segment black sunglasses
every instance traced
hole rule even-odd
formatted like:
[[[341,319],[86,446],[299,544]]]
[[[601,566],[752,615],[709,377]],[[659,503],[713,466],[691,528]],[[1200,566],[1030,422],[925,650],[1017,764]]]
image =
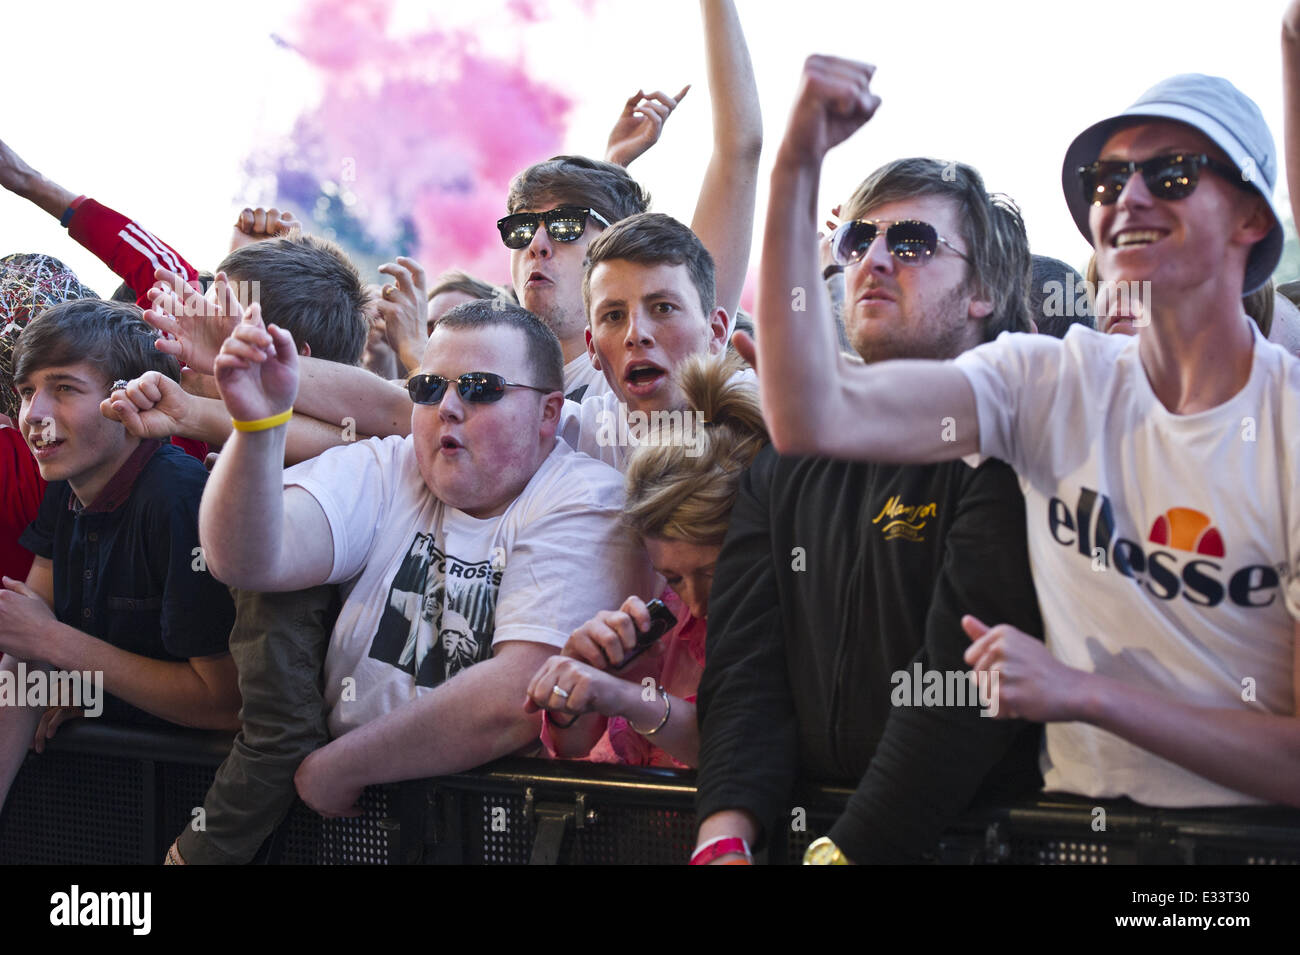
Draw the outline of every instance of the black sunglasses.
[[[853,220],[840,225],[831,236],[831,247],[834,259],[840,265],[845,266],[861,261],[876,238],[882,225],[886,225],[885,238],[888,250],[899,263],[910,265],[921,265],[933,256],[941,243],[968,262],[972,261],[966,255],[956,248],[930,224],[917,220],[902,220],[889,223],[864,220]]]
[[[610,224],[604,217],[590,208],[575,206],[562,206],[542,213],[516,213],[498,220],[497,225],[504,244],[511,249],[525,249],[532,241],[539,226],[544,223],[548,234],[553,241],[572,242],[583,236],[588,215],[602,226],[608,228]]]
[[[407,384],[409,394],[414,404],[437,405],[442,399],[451,383],[455,382],[458,393],[463,400],[473,403],[490,403],[498,401],[504,396],[508,387],[523,387],[548,395],[552,390],[529,385],[510,382],[500,375],[486,372],[468,372],[454,379],[428,374],[421,374],[410,377]]]
[[[1213,159],[1205,154],[1174,154],[1152,158],[1139,162],[1116,160],[1098,160],[1077,169],[1085,201],[1095,205],[1109,205],[1116,202],[1125,186],[1135,172],[1140,172],[1148,191],[1156,198],[1166,200],[1180,200],[1192,194],[1198,184],[1200,168],[1211,170],[1239,187],[1249,190],[1250,186],[1236,167]]]

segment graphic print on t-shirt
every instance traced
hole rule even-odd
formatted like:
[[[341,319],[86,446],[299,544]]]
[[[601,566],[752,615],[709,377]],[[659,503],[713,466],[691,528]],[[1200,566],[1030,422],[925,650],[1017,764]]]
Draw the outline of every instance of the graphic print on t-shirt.
[[[467,562],[441,552],[432,534],[416,533],[394,578],[368,656],[414,675],[416,686],[434,687],[471,665],[491,657],[495,605],[501,577],[500,560]]]
[[[1273,606],[1289,570],[1286,562],[1241,564],[1227,559],[1228,547],[1212,516],[1184,505],[1167,508],[1153,520],[1144,548],[1142,541],[1125,538],[1118,530],[1115,511],[1108,494],[1081,486],[1073,512],[1065,500],[1053,496],[1048,500],[1047,525],[1053,540],[1064,547],[1076,548],[1081,556],[1092,559],[1095,570],[1111,567],[1161,601],[1181,597],[1198,606],[1212,608],[1224,603],[1252,609]]]

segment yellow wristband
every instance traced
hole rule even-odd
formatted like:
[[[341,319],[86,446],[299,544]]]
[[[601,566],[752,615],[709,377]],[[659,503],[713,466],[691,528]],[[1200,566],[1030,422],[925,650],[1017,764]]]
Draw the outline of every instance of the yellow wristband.
[[[288,422],[292,416],[294,409],[290,408],[278,414],[264,418],[248,421],[241,421],[231,418],[231,423],[234,430],[242,432],[254,432],[272,429]]]

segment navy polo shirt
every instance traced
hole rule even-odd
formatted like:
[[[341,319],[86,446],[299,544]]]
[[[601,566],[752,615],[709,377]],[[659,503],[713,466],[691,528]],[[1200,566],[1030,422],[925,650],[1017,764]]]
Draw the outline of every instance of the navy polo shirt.
[[[229,590],[209,574],[198,554],[198,508],[208,473],[200,462],[176,447],[151,440],[143,442],[89,506],[82,507],[66,481],[50,482],[37,517],[21,536],[20,543],[35,554],[52,560],[54,612],[58,620],[126,651],[159,660],[178,661],[226,653],[235,611]],[[164,723],[106,693],[104,715],[116,721]]]

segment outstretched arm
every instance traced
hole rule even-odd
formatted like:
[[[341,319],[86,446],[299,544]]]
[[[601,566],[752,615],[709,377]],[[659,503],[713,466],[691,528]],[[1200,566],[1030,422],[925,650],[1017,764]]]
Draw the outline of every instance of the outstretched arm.
[[[510,754],[538,737],[540,717],[526,714],[520,704],[533,675],[555,650],[551,645],[522,641],[502,642],[492,659],[469,667],[424,695],[343,736],[311,754],[300,766],[294,779],[300,796],[308,805],[324,816],[357,815],[355,805],[366,785],[459,772]]]
[[[1293,211],[1293,221],[1300,222],[1300,0],[1292,0],[1284,14],[1282,40],[1285,117],[1284,123],[1286,172],[1286,178]]]
[[[979,450],[975,396],[963,373],[950,364],[922,361],[896,361],[856,367],[839,357],[826,297],[820,293],[817,229],[818,183],[825,154],[868,121],[880,102],[870,90],[872,65],[815,55],[807,60],[793,111],[773,169],[759,284],[757,326],[759,375],[764,414],[774,444],[783,454],[810,454],[901,463],[927,463],[964,456]],[[737,348],[749,350],[748,339],[737,335]]]
[[[107,419],[120,421],[134,437],[166,439],[177,435],[220,447],[228,442],[233,431],[230,416],[223,401],[188,393],[176,382],[156,371],[151,371],[128,382],[126,388],[113,391],[101,404],[101,411]],[[335,426],[304,414],[296,414],[287,424],[285,465],[290,466],[315,457],[329,448],[370,437],[343,426]]]
[[[715,260],[717,304],[733,318],[738,307],[748,267],[752,237],[759,159],[762,146],[762,123],[756,83],[745,39],[733,0],[700,0],[706,41],[706,58],[712,107],[713,147],[691,226]]]
[[[331,425],[347,426],[349,416],[357,432],[375,436],[409,435],[412,404],[405,389],[383,379],[360,367],[302,356],[297,359],[299,375],[296,410]],[[157,330],[172,337],[158,340],[157,347],[204,374],[212,374],[219,351],[239,322],[244,311],[222,273],[218,273],[209,299],[183,284],[175,274],[160,269],[156,275],[161,287],[148,291],[151,307],[143,314],[146,321]]]
[[[31,202],[57,219],[61,217],[78,195],[47,179],[28,164],[7,145],[0,140],[0,186]]]
[[[220,455],[206,487],[199,512],[200,541],[212,576],[232,586],[260,590],[296,590],[325,582],[333,566],[333,540],[326,515],[317,500],[301,488],[283,486],[286,427],[282,425],[250,432],[236,430]],[[253,304],[224,346],[215,366],[217,383],[230,416],[237,421],[255,421],[272,417],[292,407],[297,388],[297,356],[290,334],[274,325],[263,328],[259,305]]]
[[[28,200],[54,217],[67,227],[72,238],[97,256],[136,293],[138,306],[149,307],[145,295],[152,283],[154,270],[160,268],[183,274],[186,282],[197,280],[198,271],[168,245],[136,222],[92,199],[78,200],[78,195],[46,178],[23,160],[4,143],[0,141],[0,186]],[[64,215],[71,209],[72,217],[64,222]]]
[[[998,717],[1051,722],[1085,721],[1223,786],[1274,802],[1300,807],[1300,713],[1278,714],[1192,705],[1109,677],[1072,668],[1055,659],[1042,643],[1007,625],[991,627],[968,615],[961,623],[973,641],[965,656],[974,670],[998,670]],[[1296,700],[1300,702],[1300,623],[1294,622],[1295,662],[1292,676]]]

